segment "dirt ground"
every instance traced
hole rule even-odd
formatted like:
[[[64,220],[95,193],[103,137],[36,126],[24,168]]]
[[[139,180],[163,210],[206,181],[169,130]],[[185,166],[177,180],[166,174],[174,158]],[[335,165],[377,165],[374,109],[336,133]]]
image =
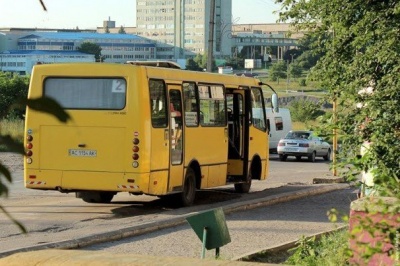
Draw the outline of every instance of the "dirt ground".
[[[1,165],[5,166],[10,172],[13,172],[17,170],[23,170],[23,155],[18,154],[14,153],[6,152],[0,152],[0,161]]]

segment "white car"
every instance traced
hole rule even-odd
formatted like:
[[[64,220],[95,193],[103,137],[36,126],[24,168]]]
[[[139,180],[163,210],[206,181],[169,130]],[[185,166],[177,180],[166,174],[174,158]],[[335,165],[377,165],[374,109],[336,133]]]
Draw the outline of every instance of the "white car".
[[[285,161],[288,156],[294,156],[297,160],[301,160],[301,157],[306,156],[310,162],[315,162],[315,157],[323,157],[325,161],[330,161],[331,152],[332,150],[330,144],[326,142],[320,137],[316,136],[312,131],[302,130],[293,130],[288,132],[284,138],[279,141],[277,149],[278,154],[281,161]]]

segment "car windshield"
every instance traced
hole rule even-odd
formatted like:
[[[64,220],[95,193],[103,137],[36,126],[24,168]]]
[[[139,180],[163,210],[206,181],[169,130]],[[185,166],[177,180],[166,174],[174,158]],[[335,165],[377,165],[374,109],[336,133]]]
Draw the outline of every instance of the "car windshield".
[[[285,138],[288,139],[308,139],[310,135],[310,133],[308,132],[288,132]]]

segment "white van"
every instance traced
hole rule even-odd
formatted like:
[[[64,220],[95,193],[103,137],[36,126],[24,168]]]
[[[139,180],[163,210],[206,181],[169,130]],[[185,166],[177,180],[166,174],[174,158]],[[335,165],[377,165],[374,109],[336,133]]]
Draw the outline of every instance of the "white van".
[[[285,136],[292,128],[292,124],[291,117],[289,109],[285,108],[279,108],[279,112],[275,113],[276,112],[273,112],[272,108],[266,108],[266,114],[270,129],[269,146],[270,153],[271,152],[275,152],[277,151],[277,147],[279,140]]]

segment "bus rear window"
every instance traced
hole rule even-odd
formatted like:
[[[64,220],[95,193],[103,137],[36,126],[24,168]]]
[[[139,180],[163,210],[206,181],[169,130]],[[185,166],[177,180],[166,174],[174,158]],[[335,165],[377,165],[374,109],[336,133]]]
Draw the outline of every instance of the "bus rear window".
[[[119,78],[46,78],[44,85],[44,95],[55,99],[64,109],[89,109],[112,110],[120,110],[125,107],[126,97],[126,83],[125,79]]]

